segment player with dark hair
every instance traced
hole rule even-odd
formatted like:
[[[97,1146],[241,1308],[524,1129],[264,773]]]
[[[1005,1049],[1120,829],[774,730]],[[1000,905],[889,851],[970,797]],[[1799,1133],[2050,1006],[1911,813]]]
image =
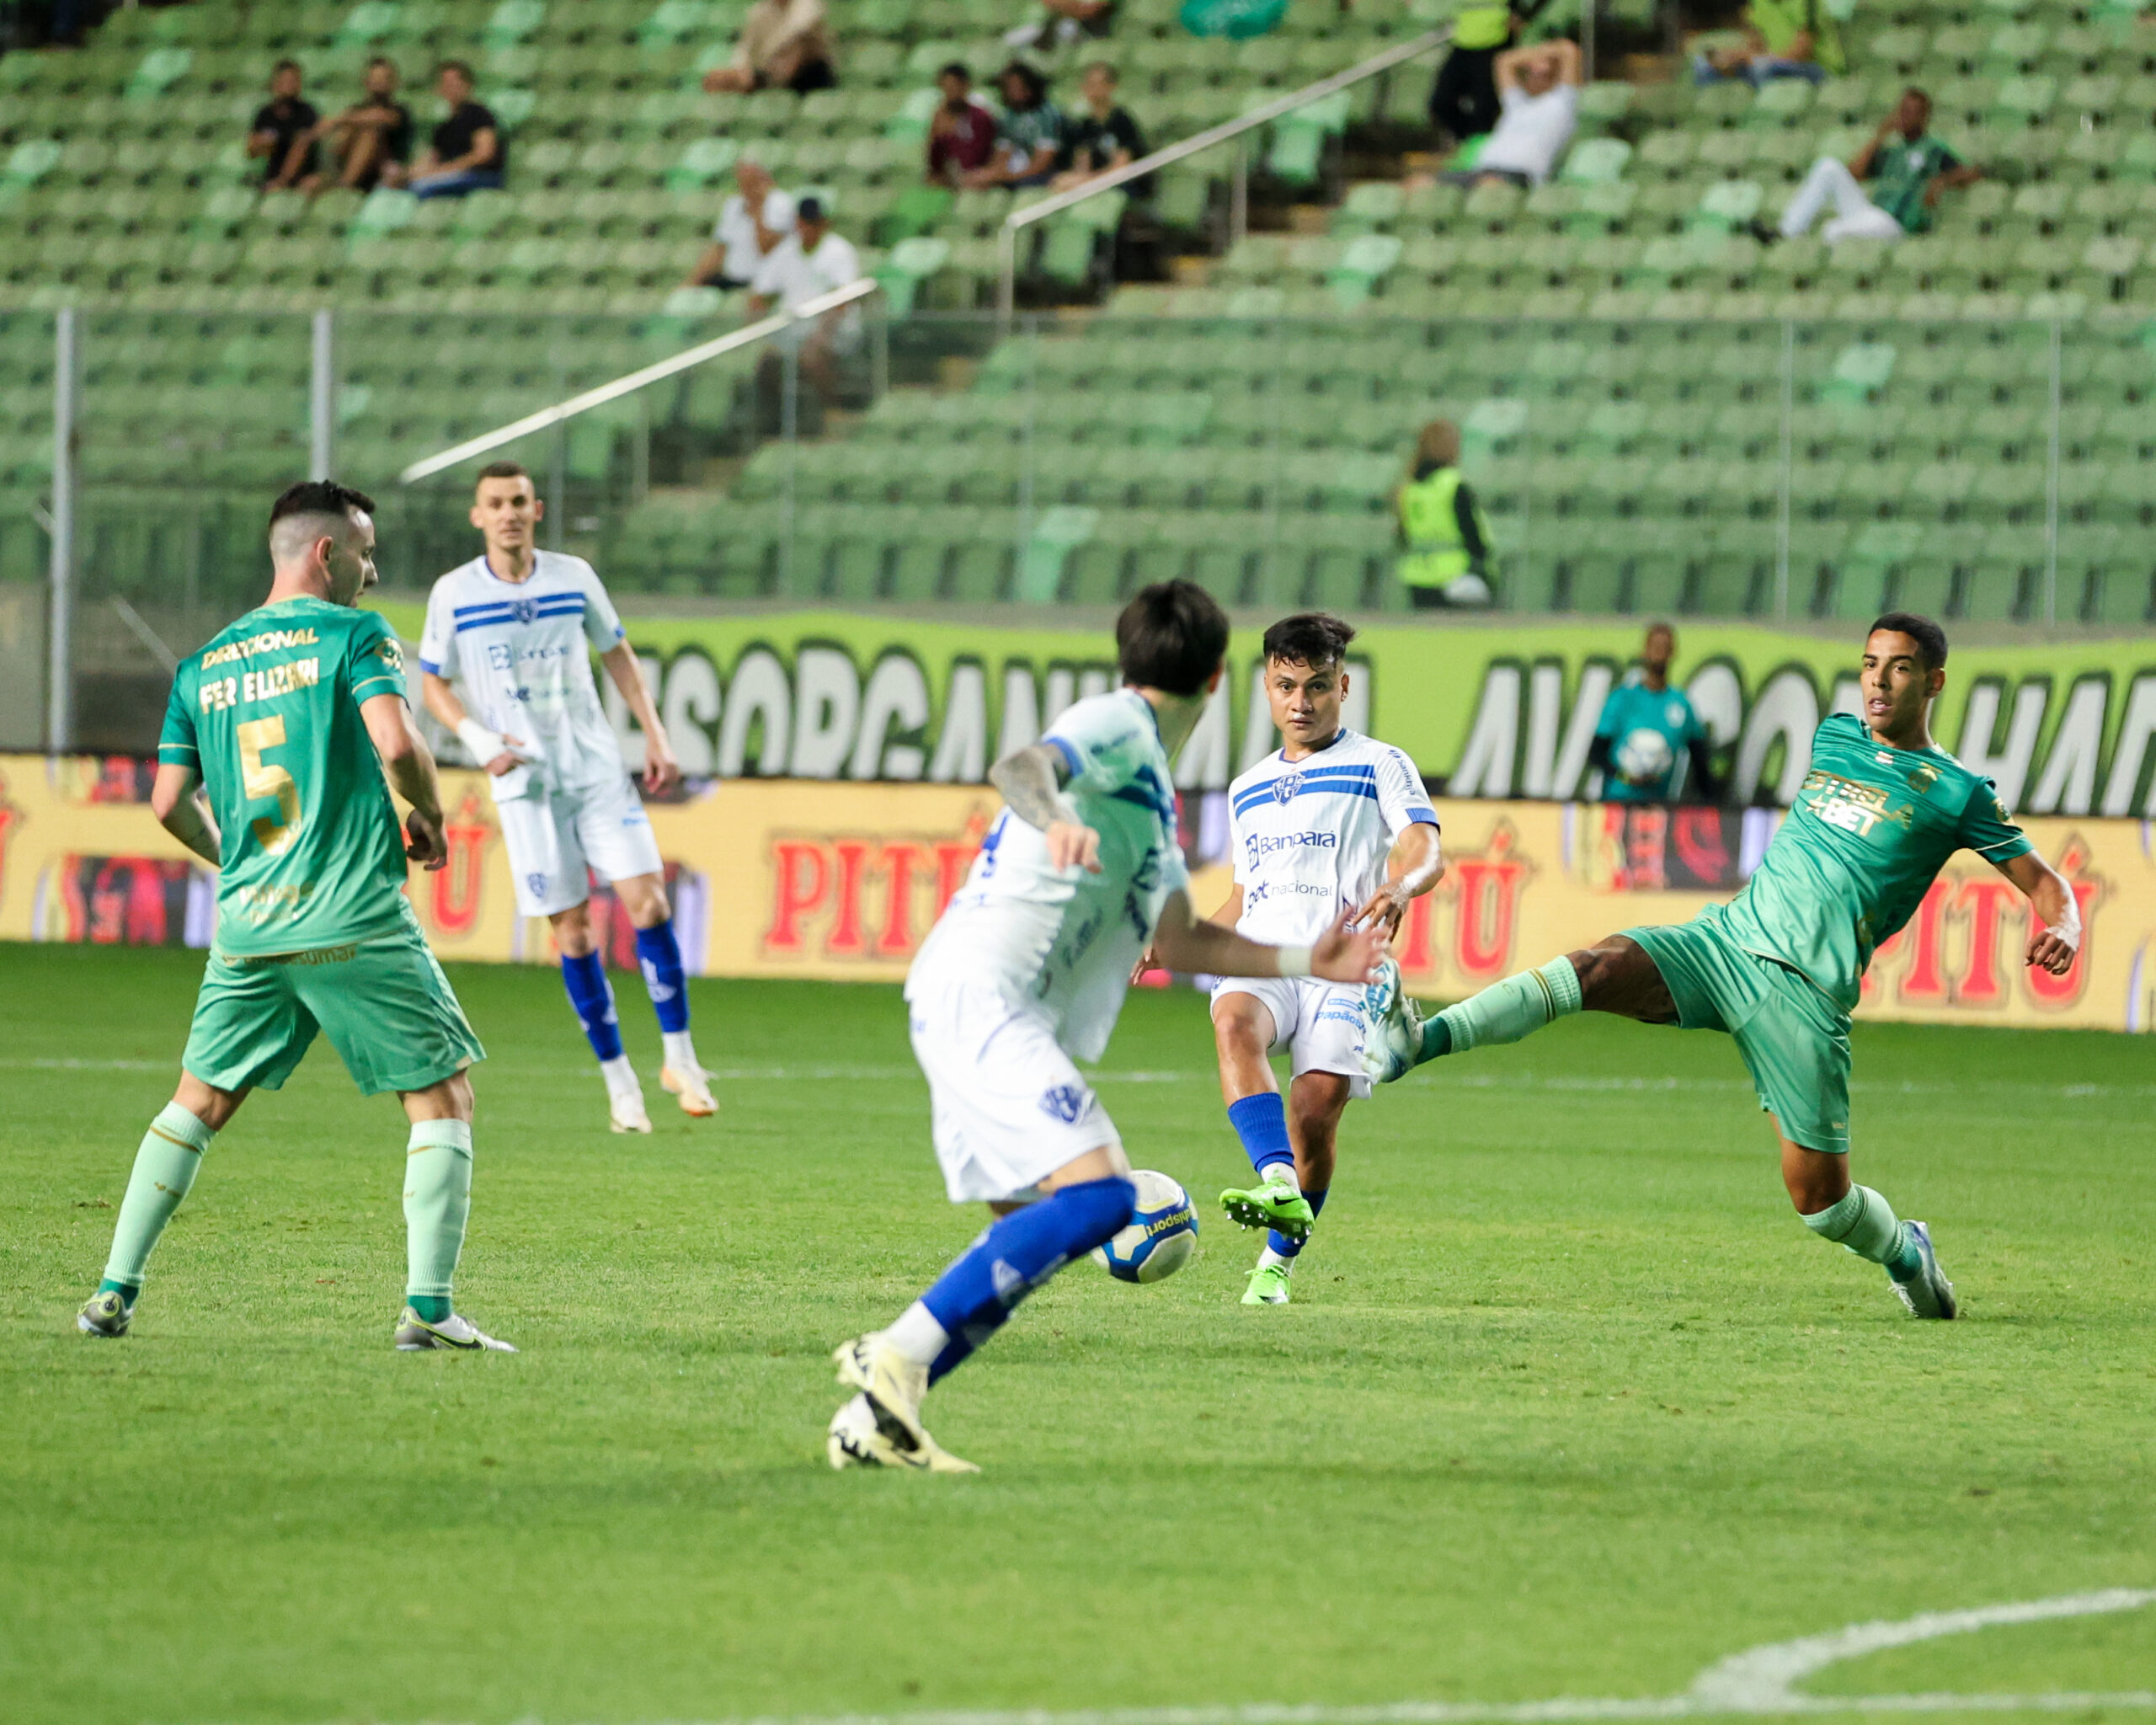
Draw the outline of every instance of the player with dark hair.
[[[342,485],[313,481],[290,488],[273,507],[269,538],[275,574],[267,599],[179,665],[159,748],[151,806],[167,831],[219,872],[216,930],[174,1095],[140,1144],[102,1284],[77,1316],[83,1332],[114,1338],[128,1332],[152,1248],[189,1189],[213,1139],[254,1087],[280,1089],[318,1033],[325,1032],[365,1095],[395,1090],[411,1123],[403,1183],[408,1257],[408,1297],[393,1335],[398,1349],[516,1350],[481,1332],[452,1309],[451,1283],[469,1213],[473,1094],[464,1069],[484,1056],[440,968],[425,945],[404,893],[408,858],[437,870],[447,861],[435,764],[407,707],[402,651],[383,617],[355,606],[376,579],[371,499]],[[384,773],[409,808],[401,833]],[[197,786],[207,788],[209,815],[195,802]]]
[[[1876,1190],[1851,1184],[1848,1169],[1849,1027],[1864,973],[1878,946],[1906,924],[1950,856],[1966,846],[1993,865],[2028,898],[2034,916],[2025,963],[2062,976],[2073,967],[2083,931],[2073,892],[2012,823],[1993,787],[1931,740],[1927,717],[1945,682],[1947,640],[1932,620],[1892,611],[1871,626],[1862,655],[1860,715],[1833,714],[1819,725],[1799,796],[1742,892],[1680,926],[1635,928],[1497,984],[1424,1020],[1390,965],[1369,992],[1372,1023],[1365,1058],[1370,1077],[1389,1082],[1424,1060],[1518,1040],[1561,1016],[1584,1010],[1732,1034],[1777,1130],[1785,1186],[1807,1228],[1886,1268],[1902,1302],[1919,1318],[1952,1319],[1958,1308],[1923,1221],[1902,1221]]]
[[[1189,971],[1364,984],[1375,971],[1385,936],[1334,918],[1307,944],[1267,947],[1193,915],[1178,841],[1171,766],[1222,677],[1229,620],[1203,589],[1181,580],[1146,587],[1123,611],[1116,631],[1123,689],[1080,702],[1054,719],[1046,738],[997,762],[990,777],[1006,800],[969,876],[919,953],[905,985],[913,1049],[930,1082],[934,1145],[953,1202],[985,1200],[998,1219],[888,1328],[848,1341],[835,1352],[841,1381],[857,1391],[831,1420],[827,1453],[834,1467],[885,1466],[934,1471],[972,1471],[935,1445],[921,1422],[924,1393],[995,1332],[1027,1293],[1109,1239],[1130,1221],[1135,1194],[1120,1137],[1074,1061],[1098,1060],[1118,1017],[1134,961],[1150,941],[1166,963]]]
[[[1276,622],[1263,636],[1264,689],[1283,746],[1235,780],[1229,791],[1235,888],[1210,920],[1261,941],[1308,941],[1344,914],[1391,939],[1411,900],[1436,886],[1444,872],[1438,820],[1414,765],[1402,751],[1344,728],[1341,711],[1351,682],[1344,653],[1355,631],[1328,613],[1303,613]],[[1222,980],[1211,998],[1223,1102],[1258,1179],[1251,1188],[1225,1190],[1219,1199],[1229,1216],[1246,1227],[1271,1230],[1241,1301],[1251,1306],[1288,1304],[1290,1274],[1330,1192],[1339,1121],[1348,1099],[1370,1093],[1363,1064],[1365,1020],[1362,991],[1309,978]],[[1268,1058],[1276,1050],[1291,1056],[1291,1091],[1284,1104]]]
[[[661,795],[679,782],[678,767],[638,661],[597,573],[582,559],[535,546],[545,507],[523,465],[504,459],[479,470],[469,518],[485,542],[482,555],[440,577],[430,595],[419,650],[424,704],[488,775],[520,916],[547,919],[559,956],[564,987],[601,1069],[613,1132],[648,1134],[652,1128],[638,1078],[627,1053],[590,905],[593,872],[611,884],[633,930],[638,964],[662,1032],[661,1085],[691,1118],[708,1118],[718,1111],[691,1035],[686,961],[675,932],[657,841],[599,695],[590,662],[595,651],[644,736],[644,785]]]

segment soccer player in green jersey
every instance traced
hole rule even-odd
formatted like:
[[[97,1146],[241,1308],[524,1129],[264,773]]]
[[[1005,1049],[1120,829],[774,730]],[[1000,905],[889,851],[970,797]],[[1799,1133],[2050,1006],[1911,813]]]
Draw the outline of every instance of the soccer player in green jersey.
[[[1849,1025],[1863,975],[1878,945],[1907,923],[1950,855],[1967,846],[1997,868],[2031,900],[2035,922],[2025,962],[2059,975],[2071,969],[2083,932],[2073,893],[2010,821],[1992,785],[1932,742],[1927,713],[1945,684],[1945,634],[1931,619],[1894,611],[1874,623],[1863,651],[1860,715],[1830,715],[1816,730],[1811,767],[1796,802],[1742,893],[1679,927],[1635,928],[1502,982],[1425,1020],[1401,990],[1396,967],[1370,985],[1366,1065],[1373,1079],[1388,1082],[1429,1059],[1518,1040],[1561,1016],[1585,1010],[1732,1034],[1779,1134],[1784,1183],[1807,1228],[1885,1267],[1902,1301],[1919,1318],[1953,1318],[1957,1305],[1923,1221],[1901,1221],[1876,1190],[1851,1184],[1848,1171]]]
[[[279,1089],[322,1030],[366,1095],[397,1091],[410,1123],[404,1192],[410,1279],[394,1337],[397,1348],[516,1351],[454,1312],[450,1295],[470,1205],[472,1092],[464,1069],[484,1055],[403,895],[408,858],[438,870],[447,858],[435,765],[407,708],[402,651],[384,618],[355,607],[375,579],[372,500],[339,484],[295,484],[273,506],[269,539],[275,573],[268,598],[179,667],[162,736],[151,804],[165,829],[220,872],[217,927],[173,1101],[155,1119],[138,1150],[102,1284],[77,1316],[85,1333],[116,1338],[127,1333],[152,1247],[190,1188],[211,1141],[254,1087]],[[410,809],[400,830],[384,774]]]

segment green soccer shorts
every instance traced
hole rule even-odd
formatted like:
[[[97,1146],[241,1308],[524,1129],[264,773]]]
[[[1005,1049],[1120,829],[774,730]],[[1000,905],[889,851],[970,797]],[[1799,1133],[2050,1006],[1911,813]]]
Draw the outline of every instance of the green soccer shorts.
[[[363,1094],[423,1090],[486,1057],[445,975],[415,926],[390,934],[334,948],[275,956],[232,957],[213,952],[205,969],[182,1064],[187,1073],[220,1090],[280,1089],[321,1030],[327,1035]]]
[[[1776,1117],[1784,1136],[1802,1147],[1828,1153],[1846,1153],[1849,1138],[1849,1017],[1800,973],[1737,945],[1722,927],[1721,905],[1710,905],[1688,924],[1624,930],[1648,953],[1668,985],[1684,1028],[1723,1030],[1735,1039],[1765,1110]]]

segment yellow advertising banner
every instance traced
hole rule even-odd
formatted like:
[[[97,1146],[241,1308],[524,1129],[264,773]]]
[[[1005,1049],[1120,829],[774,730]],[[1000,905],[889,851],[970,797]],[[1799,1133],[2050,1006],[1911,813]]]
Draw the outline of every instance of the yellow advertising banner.
[[[978,786],[768,780],[722,783],[679,802],[650,805],[690,967],[706,975],[896,981],[960,881],[998,806],[994,791]],[[1781,818],[1777,811],[1448,799],[1439,804],[1449,871],[1438,890],[1416,903],[1398,948],[1411,985],[1420,996],[1457,998],[1520,968],[1630,927],[1680,921],[1738,890]],[[2088,931],[2079,963],[2063,980],[2031,971],[2020,961],[2028,926],[2024,902],[2004,878],[1969,852],[1955,857],[1906,930],[1882,948],[1866,986],[1864,1016],[1936,1022],[2144,1030],[2156,1006],[2156,822],[2094,818],[2025,822],[2033,841],[2076,887]],[[214,879],[160,829],[146,806],[151,768],[132,760],[0,756],[0,938],[204,947],[214,931]],[[444,871],[412,876],[411,900],[435,950],[450,960],[552,962],[547,928],[515,915],[510,871],[490,798],[478,773],[444,774],[451,862]],[[1185,837],[1201,912],[1225,897],[1230,878],[1203,795],[1185,797]],[[632,936],[602,889],[594,898],[611,959],[633,969]]]

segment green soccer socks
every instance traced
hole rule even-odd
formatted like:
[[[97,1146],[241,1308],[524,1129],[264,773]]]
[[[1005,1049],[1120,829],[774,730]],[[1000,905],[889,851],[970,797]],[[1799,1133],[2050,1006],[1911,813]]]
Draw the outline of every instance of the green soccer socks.
[[[187,1108],[169,1103],[154,1119],[139,1147],[116,1226],[100,1292],[118,1292],[131,1307],[142,1284],[147,1261],[169,1220],[189,1191],[215,1133]]]
[[[1516,1042],[1561,1017],[1582,1011],[1582,994],[1578,976],[1568,958],[1561,957],[1535,969],[1518,973],[1433,1016],[1425,1025],[1420,1060]]]
[[[1922,1257],[1910,1236],[1908,1226],[1899,1221],[1886,1199],[1876,1189],[1854,1185],[1842,1199],[1826,1210],[1802,1215],[1805,1225],[1824,1239],[1843,1245],[1855,1254],[1884,1266],[1897,1281],[1908,1281],[1922,1268]]]
[[[403,1205],[408,1226],[408,1301],[418,1316],[432,1322],[443,1322],[450,1315],[451,1287],[468,1217],[472,1171],[472,1129],[469,1122],[441,1119],[414,1124],[409,1136]]]

